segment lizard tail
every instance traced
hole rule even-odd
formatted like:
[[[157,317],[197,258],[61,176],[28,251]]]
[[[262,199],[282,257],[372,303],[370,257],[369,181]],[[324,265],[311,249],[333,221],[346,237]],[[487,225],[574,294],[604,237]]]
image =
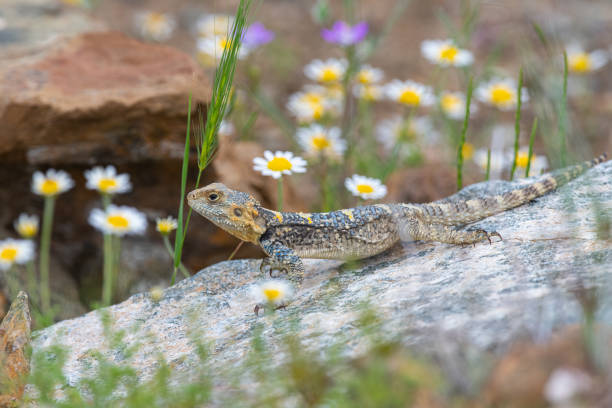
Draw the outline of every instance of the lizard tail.
[[[457,225],[471,223],[526,203],[551,191],[567,183],[592,167],[603,162],[608,158],[605,153],[595,159],[549,173],[542,176],[535,182],[522,188],[516,189],[500,195],[458,202],[444,203],[412,204],[403,205],[405,209],[411,212],[425,222],[447,225]]]

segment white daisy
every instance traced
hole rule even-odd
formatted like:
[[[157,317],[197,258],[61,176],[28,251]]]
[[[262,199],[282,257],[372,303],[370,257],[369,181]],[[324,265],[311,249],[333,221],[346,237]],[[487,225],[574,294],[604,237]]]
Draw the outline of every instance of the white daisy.
[[[475,90],[475,94],[478,99],[483,102],[498,108],[501,110],[511,110],[516,108],[517,100],[517,83],[511,78],[496,78],[482,84]],[[527,90],[523,87],[521,91],[521,97],[522,105],[528,101],[529,97]]]
[[[0,269],[5,271],[11,268],[13,264],[24,264],[30,261],[34,258],[34,243],[30,240],[16,240],[11,238],[0,241]]]
[[[366,65],[361,66],[360,70],[356,74],[355,78],[358,83],[364,85],[371,85],[379,82],[383,79],[384,75],[383,71],[380,69],[371,67],[371,66],[366,64]]]
[[[302,127],[297,130],[296,136],[300,145],[310,156],[317,157],[322,154],[330,158],[337,158],[341,157],[346,149],[346,141],[340,138],[341,130],[337,127],[327,128],[317,124],[313,124],[308,127]]]
[[[122,236],[128,234],[137,235],[141,235],[145,232],[147,223],[146,217],[143,213],[132,207],[124,206],[118,206],[111,204],[106,210],[98,209],[93,209],[90,214],[89,219],[89,223],[96,228],[106,234]]]
[[[391,151],[398,142],[411,146],[418,150],[418,144],[424,141],[432,141],[436,139],[436,133],[433,127],[431,120],[426,116],[411,119],[408,125],[402,116],[397,115],[391,118],[383,120],[376,127],[377,140],[382,144],[385,150]]]
[[[466,66],[472,64],[473,60],[473,56],[470,51],[458,48],[456,44],[451,39],[445,40],[426,40],[421,43],[421,51],[424,57],[433,63],[444,67],[453,66]]]
[[[32,191],[36,194],[48,197],[52,197],[67,191],[74,186],[74,182],[70,176],[65,171],[52,169],[48,169],[46,173],[43,173],[38,171],[33,174],[32,187]]]
[[[253,169],[260,172],[266,176],[271,176],[276,179],[278,179],[283,175],[290,175],[293,173],[302,173],[306,172],[306,161],[300,157],[294,156],[292,152],[285,152],[277,151],[273,154],[271,151],[264,151],[264,158],[257,157],[253,159],[254,166]]]
[[[387,192],[387,188],[380,180],[355,174],[351,177],[345,179],[345,186],[354,196],[358,196],[364,199],[378,199],[384,197]]]
[[[262,306],[268,305],[279,306],[283,306],[291,299],[293,292],[291,285],[286,281],[275,279],[271,279],[258,284],[253,285],[250,290],[252,298],[253,298],[257,305]]]
[[[178,225],[177,219],[171,216],[164,218],[156,218],[156,230],[163,235],[167,235],[174,230],[177,229]]]
[[[516,165],[515,176],[520,177],[524,177],[525,172],[529,159],[529,152],[528,147],[521,147],[518,152],[516,159]],[[529,175],[539,175],[548,168],[548,161],[546,157],[542,155],[536,155],[532,152],[530,167],[530,171]],[[507,160],[511,165],[513,161],[514,151],[509,151],[507,154]]]
[[[353,87],[353,92],[354,96],[362,99],[368,101],[380,100],[383,96],[384,92],[384,88],[381,86],[373,84],[358,84]]]
[[[84,172],[86,180],[86,187],[89,189],[96,190],[103,194],[117,194],[129,192],[132,188],[128,174],[117,174],[115,166],[110,165],[105,168],[98,166]]]
[[[325,87],[319,86],[306,86],[304,90],[291,95],[287,104],[288,109],[297,119],[301,123],[309,123],[313,121],[319,120],[328,115],[336,116],[341,110],[341,99],[335,90],[330,90]]]
[[[220,36],[209,37],[205,37],[198,39],[197,44],[198,56],[200,61],[208,65],[214,65],[219,61],[226,47],[228,47],[231,43],[226,36],[218,35]],[[250,50],[246,47],[240,46],[237,56],[241,59],[247,56]]]
[[[568,64],[568,70],[573,73],[578,74],[586,74],[601,69],[608,61],[609,57],[605,50],[596,50],[589,52],[587,52],[577,44],[569,44],[566,49]]]
[[[465,117],[466,103],[466,99],[465,95],[459,92],[454,92],[444,91],[440,96],[439,101],[441,109],[449,118],[457,120],[463,120]],[[470,116],[479,109],[472,99],[470,106]]]
[[[39,217],[36,215],[30,215],[23,213],[14,221],[14,227],[17,232],[21,237],[26,239],[30,239],[37,235],[39,228]]]
[[[423,106],[429,106],[433,104],[435,100],[434,94],[430,87],[424,85],[413,81],[402,81],[395,79],[385,86],[385,93],[389,99],[404,105],[412,107]]]
[[[136,27],[139,33],[143,38],[158,41],[164,41],[170,38],[176,26],[176,22],[174,18],[168,14],[148,11],[136,14],[135,19]]]
[[[234,17],[229,15],[215,14],[211,14],[200,17],[196,23],[197,36],[203,37],[228,36],[231,32],[234,21]]]
[[[314,60],[304,67],[304,74],[310,79],[325,84],[339,83],[344,76],[348,65],[348,61],[344,60],[330,58],[329,60],[323,61],[319,59]]]

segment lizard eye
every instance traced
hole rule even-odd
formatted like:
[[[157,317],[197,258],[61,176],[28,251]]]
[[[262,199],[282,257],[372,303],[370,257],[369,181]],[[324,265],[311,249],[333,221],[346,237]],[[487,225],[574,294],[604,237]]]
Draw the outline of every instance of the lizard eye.
[[[242,214],[242,210],[238,208],[235,208],[234,210],[234,214],[238,217],[240,217]]]
[[[219,196],[217,193],[210,193],[208,196],[209,201],[214,201],[218,200]]]

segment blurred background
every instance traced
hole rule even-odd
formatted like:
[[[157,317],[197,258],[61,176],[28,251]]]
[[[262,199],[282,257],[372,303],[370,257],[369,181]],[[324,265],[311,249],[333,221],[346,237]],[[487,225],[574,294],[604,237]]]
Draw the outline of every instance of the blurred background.
[[[215,64],[198,47],[202,19],[212,15],[234,14],[239,1],[64,0],[1,0],[0,15],[0,237],[13,235],[13,222],[21,212],[40,214],[43,200],[30,192],[32,172],[53,167],[68,171],[78,186],[58,198],[52,246],[51,280],[54,303],[61,304],[60,319],[82,314],[101,293],[102,236],[87,223],[89,211],[101,204],[97,193],[84,188],[83,172],[93,166],[112,164],[132,178],[133,192],[117,197],[115,202],[137,207],[151,219],[177,213],[180,191],[180,171],[187,116],[187,96],[192,93],[194,111],[209,104]],[[233,127],[220,135],[218,153],[203,175],[202,186],[216,180],[254,195],[270,208],[276,207],[276,182],[253,171],[251,161],[265,150],[291,150],[301,155],[291,135],[298,124],[286,106],[290,97],[309,82],[303,67],[314,59],[343,58],[346,51],[323,40],[319,31],[340,19],[368,22],[370,36],[374,37],[367,63],[384,71],[384,82],[408,79],[465,93],[468,77],[473,77],[476,84],[494,76],[517,78],[521,66],[530,98],[523,111],[520,144],[526,147],[533,118],[538,115],[539,130],[533,147],[536,154],[547,158],[548,169],[560,166],[558,133],[567,134],[568,162],[612,151],[612,86],[611,63],[592,72],[570,73],[568,80],[568,113],[560,129],[559,113],[563,79],[563,49],[571,44],[610,54],[612,33],[612,3],[605,1],[549,1],[405,1],[387,0],[350,2],[350,16],[345,1],[267,0],[253,3],[249,23],[261,22],[275,39],[251,52],[238,64],[232,108],[228,121]],[[461,121],[451,123],[427,112],[430,122],[415,142],[418,149],[383,177],[389,193],[381,201],[428,202],[456,193],[456,137]],[[116,301],[158,285],[167,286],[172,262],[155,230],[150,226],[146,236],[124,239]],[[485,173],[473,154],[482,149],[508,150],[514,142],[514,111],[497,111],[476,100],[479,108],[471,117],[467,138],[472,150],[465,152],[463,185],[485,180]],[[184,249],[184,263],[192,273],[227,257],[239,242],[200,217],[193,216]],[[474,54],[474,65],[468,70],[455,69],[442,72],[420,54],[423,40],[452,38]],[[285,209],[298,211],[323,210],[317,172],[285,179]],[[355,171],[383,165],[388,158],[381,144],[366,165],[336,166],[332,206],[356,205],[341,182]],[[370,127],[373,134],[378,123],[401,111],[392,101],[372,102]],[[247,244],[238,251],[237,258],[262,256],[257,248]],[[6,309],[6,291],[0,291],[0,317]],[[507,179],[507,169],[501,167],[496,177]]]

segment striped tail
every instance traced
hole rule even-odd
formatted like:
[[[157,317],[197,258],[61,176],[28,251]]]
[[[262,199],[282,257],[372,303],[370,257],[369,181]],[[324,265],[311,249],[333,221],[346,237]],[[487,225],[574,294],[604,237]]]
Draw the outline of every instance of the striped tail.
[[[605,153],[597,158],[580,164],[557,170],[542,176],[535,182],[525,187],[510,191],[501,195],[473,199],[465,201],[445,203],[411,204],[402,204],[403,209],[418,217],[425,222],[447,225],[459,225],[471,223],[526,203],[551,191],[567,183],[592,167],[605,161],[607,157]]]

